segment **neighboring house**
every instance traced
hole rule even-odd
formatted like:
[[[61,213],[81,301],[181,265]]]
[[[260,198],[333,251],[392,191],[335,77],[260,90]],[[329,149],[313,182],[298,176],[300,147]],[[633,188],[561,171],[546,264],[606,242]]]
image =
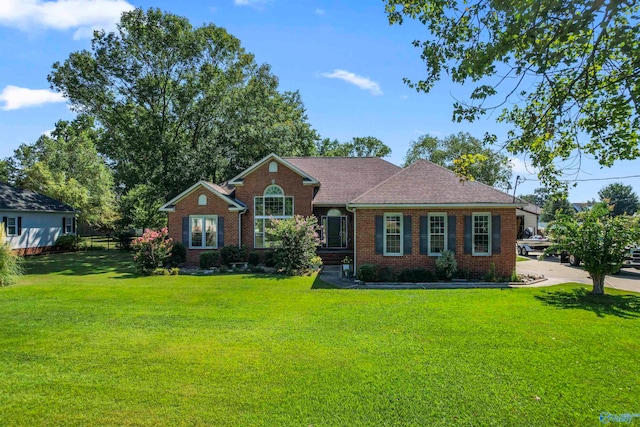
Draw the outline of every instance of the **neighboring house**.
[[[11,248],[24,255],[38,254],[52,249],[57,239],[61,234],[75,233],[76,213],[73,208],[61,202],[30,190],[19,189],[4,183],[0,183],[0,219],[3,224],[7,237],[7,241]]]
[[[540,207],[530,203],[516,210],[517,230],[517,239],[521,239],[529,237],[533,235],[539,234],[539,217],[542,211]],[[524,232],[528,229],[531,234]]]
[[[355,268],[367,263],[390,267],[397,270],[416,267],[434,268],[437,257],[445,249],[454,250],[459,268],[482,274],[487,272],[494,263],[497,275],[509,276],[515,267],[516,211],[524,203],[513,203],[512,196],[480,183],[471,181],[463,182],[452,171],[425,160],[419,160],[403,169],[379,158],[313,157],[282,158],[272,153],[223,185],[200,181],[164,205],[161,210],[168,212],[169,236],[187,245],[187,261],[196,264],[202,250],[218,249],[225,245],[245,245],[251,250],[268,249],[271,245],[265,230],[272,218],[286,218],[295,215],[316,216],[323,227],[322,245],[317,252],[327,264],[339,263],[346,255],[354,259]]]

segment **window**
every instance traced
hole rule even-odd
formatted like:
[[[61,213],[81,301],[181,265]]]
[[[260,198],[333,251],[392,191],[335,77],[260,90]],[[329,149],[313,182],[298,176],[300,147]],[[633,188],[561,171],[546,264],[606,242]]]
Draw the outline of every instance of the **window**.
[[[446,214],[442,213],[436,214],[428,214],[428,255],[433,256],[439,256],[443,251],[447,249],[447,229],[446,231],[447,218]]]
[[[401,214],[384,214],[384,255],[393,256],[397,256],[402,255],[402,249],[403,245],[402,238],[402,226],[403,218]]]
[[[7,220],[7,235],[9,236],[13,236],[18,234],[17,229],[17,218],[15,217],[8,217]]]
[[[490,231],[491,217],[490,213],[474,213],[472,218],[473,242],[472,255],[491,255],[490,241],[491,229]]]
[[[202,216],[190,216],[190,247],[195,248],[217,248],[217,223],[218,217],[215,215],[206,215]]]
[[[65,222],[65,226],[63,231],[66,235],[67,234],[73,233],[73,223],[74,219],[72,218],[66,218]]]
[[[269,172],[278,172],[278,163],[274,161],[273,161],[269,163]]]
[[[266,248],[272,246],[266,233],[266,229],[271,225],[271,219],[283,219],[292,217],[294,213],[294,199],[290,196],[285,196],[283,189],[275,184],[267,187],[264,191],[263,196],[256,196],[254,199],[254,248]]]
[[[198,205],[205,206],[203,205],[207,205],[207,196],[203,194],[200,194],[198,198]]]

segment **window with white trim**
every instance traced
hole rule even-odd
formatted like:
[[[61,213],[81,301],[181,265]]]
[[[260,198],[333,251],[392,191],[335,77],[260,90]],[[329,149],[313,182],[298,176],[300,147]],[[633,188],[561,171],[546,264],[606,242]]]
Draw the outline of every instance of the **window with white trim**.
[[[65,221],[65,229],[62,231],[66,234],[70,234],[73,233],[73,224],[74,218],[71,218],[67,217]]]
[[[217,225],[218,219],[217,215],[193,215],[189,217],[190,223],[190,233],[189,244],[191,248],[213,249],[217,248]]]
[[[267,235],[266,230],[271,224],[271,219],[285,219],[294,216],[294,198],[291,196],[286,196],[283,190],[280,186],[273,184],[265,188],[263,195],[254,197],[254,248],[267,248],[273,246]]]
[[[491,255],[491,217],[490,213],[473,213],[472,220],[472,255]]]
[[[17,217],[7,217],[7,222],[6,226],[7,236],[14,236],[18,234],[18,226]]]
[[[274,161],[273,161],[269,163],[269,172],[278,172],[278,163]]]
[[[198,205],[202,206],[207,205],[207,196],[203,194],[200,194],[198,198]]]
[[[447,217],[445,213],[428,214],[428,255],[433,256],[439,256],[443,251],[447,249]]]
[[[402,251],[403,245],[403,218],[402,214],[389,213],[384,215],[384,255],[389,256],[400,256],[404,253]]]

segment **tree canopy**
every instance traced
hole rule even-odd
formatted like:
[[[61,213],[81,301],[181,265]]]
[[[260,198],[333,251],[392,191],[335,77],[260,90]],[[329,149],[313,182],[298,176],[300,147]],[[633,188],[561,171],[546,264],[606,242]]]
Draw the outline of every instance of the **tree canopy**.
[[[544,207],[546,203],[550,196],[549,192],[545,187],[541,187],[535,189],[533,194],[519,195],[519,198],[535,205],[539,207]]]
[[[556,198],[550,197],[546,199],[546,200],[542,208],[541,216],[540,217],[540,221],[545,222],[549,222],[554,220],[562,216],[571,217],[575,215],[575,210],[573,206],[566,197]]]
[[[441,139],[430,135],[424,135],[413,141],[405,157],[405,167],[419,159],[426,159],[460,173],[458,160],[467,156],[475,156],[475,160],[465,165],[466,170],[462,174],[485,184],[499,188],[508,189],[512,174],[511,164],[508,157],[484,146],[483,142],[468,133],[461,132]]]
[[[386,11],[390,24],[402,24],[405,18],[416,19],[425,26],[424,40],[412,42],[419,49],[426,66],[426,77],[418,81],[405,79],[409,86],[419,91],[429,92],[445,73],[454,83],[464,85],[475,84],[467,98],[454,102],[453,121],[474,120],[493,111],[500,111],[497,120],[512,125],[505,146],[512,154],[527,153],[541,180],[548,187],[557,188],[559,174],[563,173],[562,160],[572,159],[578,166],[582,154],[590,154],[603,166],[611,166],[617,159],[634,159],[640,155],[640,66],[637,53],[640,49],[640,2],[628,1],[537,0],[464,2],[457,0],[386,0]]]
[[[72,53],[64,63],[55,63],[48,79],[52,88],[64,94],[75,111],[94,117],[103,132],[98,144],[98,150],[108,158],[118,185],[126,192],[139,184],[148,184],[158,191],[158,198],[166,200],[200,179],[220,181],[235,175],[270,152],[282,155],[309,155],[313,153],[316,133],[307,122],[304,106],[297,92],[279,93],[277,79],[266,64],[257,65],[253,56],[242,48],[239,40],[211,23],[195,28],[184,18],[155,9],[136,9],[123,14],[115,32],[95,31],[90,49]]]
[[[335,157],[339,156],[346,157],[385,157],[391,154],[391,149],[379,139],[371,136],[365,137],[355,137],[349,142],[340,143],[337,139],[332,140],[328,138],[324,138],[316,143],[316,155],[320,156]]]
[[[613,183],[606,186],[599,191],[598,194],[602,202],[606,202],[612,209],[611,214],[615,216],[624,214],[633,215],[638,211],[640,205],[637,194],[633,190],[631,186],[620,183]]]

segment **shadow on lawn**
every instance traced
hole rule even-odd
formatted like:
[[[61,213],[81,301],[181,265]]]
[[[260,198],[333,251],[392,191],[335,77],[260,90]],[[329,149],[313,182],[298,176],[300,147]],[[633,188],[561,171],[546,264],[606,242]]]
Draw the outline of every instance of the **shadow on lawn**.
[[[636,318],[640,317],[640,297],[632,295],[593,295],[584,288],[579,289],[552,291],[544,291],[542,295],[536,295],[535,298],[544,303],[558,308],[567,309],[581,309],[594,312],[599,317],[603,317],[606,315],[611,315],[623,318]]]
[[[111,272],[125,274],[129,277],[134,277],[135,269],[132,260],[132,255],[127,252],[103,251],[95,250],[92,251],[45,255],[29,257],[26,262],[26,274],[43,274],[56,273],[66,275],[88,275],[108,273]]]

